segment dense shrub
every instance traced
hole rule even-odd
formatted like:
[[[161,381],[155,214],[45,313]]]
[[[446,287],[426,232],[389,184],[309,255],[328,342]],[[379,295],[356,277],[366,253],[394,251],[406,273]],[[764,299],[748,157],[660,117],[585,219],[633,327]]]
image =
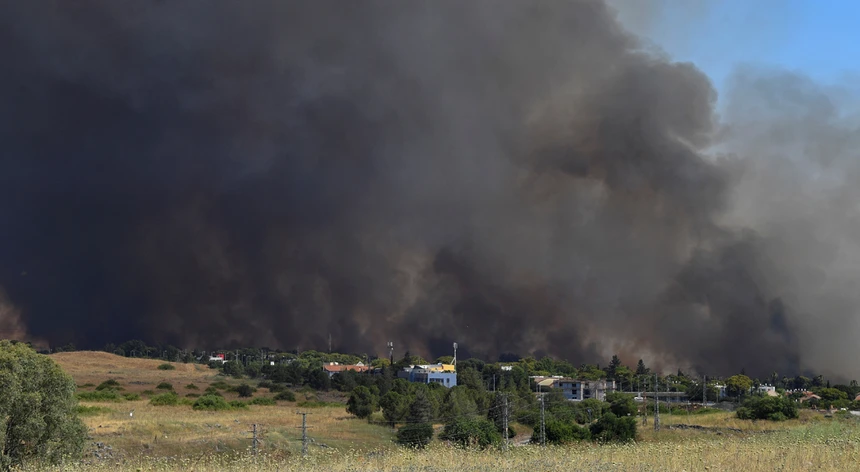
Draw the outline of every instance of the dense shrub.
[[[125,400],[129,401],[133,401],[140,400],[141,396],[137,393],[126,393],[122,395]]]
[[[150,400],[150,404],[156,406],[172,406],[177,405],[179,401],[179,397],[176,393],[171,391],[172,392],[168,392],[153,396]]]
[[[194,393],[188,393],[184,396],[187,398],[199,398],[200,396],[200,394]]]
[[[229,402],[230,407],[233,408],[240,409],[244,409],[248,407],[248,403],[238,400],[234,400]]]
[[[89,392],[81,392],[76,394],[78,400],[94,402],[120,402],[125,399],[115,390],[111,389],[100,390]]]
[[[156,389],[165,390],[173,390],[173,386],[171,383],[167,382],[160,382],[156,387]]]
[[[195,384],[191,383],[185,386],[186,389],[191,390],[199,390],[199,389]]]
[[[219,390],[214,387],[210,386],[209,388],[208,386],[204,392],[204,396],[205,395],[223,396],[219,391]]]
[[[252,378],[257,378],[261,376],[262,370],[262,364],[258,362],[253,362],[255,363],[250,363],[244,367],[244,373],[247,377]]]
[[[637,414],[638,408],[633,395],[615,392],[606,394],[606,400],[610,405],[609,410],[618,417],[631,416],[636,416]]]
[[[229,361],[222,364],[222,370],[225,375],[229,375],[237,378],[241,378],[243,374],[244,370],[243,365],[236,361]]]
[[[397,440],[398,444],[410,447],[421,448],[425,447],[431,441],[433,434],[433,428],[431,424],[427,423],[419,423],[415,424],[407,424],[398,429],[397,434]]]
[[[230,387],[230,385],[223,381],[217,381],[210,384],[210,388],[213,388],[221,390],[228,390]]]
[[[275,395],[274,399],[280,401],[288,401],[292,402],[296,401],[296,399],[295,395],[292,391],[288,390],[283,390],[285,391],[280,392]]]
[[[176,368],[173,364],[167,363],[161,363],[157,368],[157,369],[162,370],[175,370]]]
[[[77,388],[90,388],[95,386],[95,384],[91,383],[86,383],[82,385],[77,386],[79,387]]]
[[[230,389],[232,391],[238,393],[239,397],[247,398],[252,396],[257,390],[257,389],[245,383],[237,386]]]
[[[548,420],[545,425],[546,442],[556,444],[563,444],[590,439],[591,435],[590,431],[587,427],[579,426],[578,424],[556,420]],[[533,437],[537,439],[537,434]]]
[[[784,397],[754,396],[744,401],[743,406],[737,410],[736,414],[739,419],[765,419],[775,421],[781,421],[798,417],[798,408],[796,404],[788,398]]]
[[[454,419],[445,426],[440,438],[452,441],[467,447],[472,447],[485,448],[489,446],[501,443],[502,438],[493,422],[483,418],[461,418]]]
[[[605,414],[596,422],[590,426],[590,431],[592,439],[599,442],[623,442],[635,440],[636,434],[636,418],[631,416],[619,417],[610,412]]]
[[[249,401],[249,405],[272,406],[277,404],[274,398],[267,397],[258,397]]]
[[[205,395],[196,399],[191,407],[195,410],[218,411],[231,409],[231,406],[225,401],[223,397],[214,395]]]
[[[148,389],[141,392],[141,395],[147,396],[151,396],[155,395],[155,391],[151,390],[152,389]]]
[[[121,388],[119,382],[113,379],[110,379],[103,382],[96,387],[95,390],[100,391],[108,389],[115,390],[120,390]]]

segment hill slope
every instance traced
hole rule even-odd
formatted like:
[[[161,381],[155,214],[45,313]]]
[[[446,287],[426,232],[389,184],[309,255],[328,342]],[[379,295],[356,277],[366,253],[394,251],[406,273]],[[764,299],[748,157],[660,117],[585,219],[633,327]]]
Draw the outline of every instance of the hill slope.
[[[178,393],[182,393],[182,386],[192,383],[205,390],[209,383],[215,381],[217,372],[204,365],[196,364],[171,363],[176,370],[159,370],[158,366],[166,362],[158,360],[122,357],[114,354],[96,351],[78,351],[52,354],[51,357],[68,373],[72,376],[78,385],[90,383],[97,384],[109,379],[115,379],[128,391],[140,391],[154,388],[159,382],[171,382],[176,388]]]

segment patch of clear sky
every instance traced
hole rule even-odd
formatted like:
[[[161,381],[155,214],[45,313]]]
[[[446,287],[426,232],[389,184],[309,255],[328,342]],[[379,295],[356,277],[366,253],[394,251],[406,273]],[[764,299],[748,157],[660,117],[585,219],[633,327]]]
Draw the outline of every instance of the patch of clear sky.
[[[616,0],[621,4],[639,1],[654,5],[648,19],[637,18],[643,11],[640,4],[635,8],[620,8],[620,18],[633,32],[645,37],[663,49],[675,60],[692,62],[709,76],[719,92],[724,90],[733,70],[740,65],[752,65],[784,69],[804,74],[817,81],[830,82],[843,80],[850,74],[855,76],[860,69],[860,0]]]

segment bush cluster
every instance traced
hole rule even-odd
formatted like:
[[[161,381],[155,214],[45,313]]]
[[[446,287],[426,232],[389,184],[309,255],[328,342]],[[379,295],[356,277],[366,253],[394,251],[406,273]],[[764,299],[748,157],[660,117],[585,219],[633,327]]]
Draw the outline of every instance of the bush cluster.
[[[743,406],[737,410],[736,414],[739,419],[758,419],[776,421],[782,421],[798,417],[798,407],[792,400],[786,397],[757,396],[753,396],[744,401]]]
[[[80,392],[76,394],[77,400],[95,402],[122,402],[124,399],[116,390],[110,389],[100,390],[90,392]]]
[[[231,409],[231,406],[223,397],[214,395],[205,395],[196,399],[191,407],[195,410],[218,411]]]
[[[476,417],[469,418],[458,418],[446,425],[439,439],[449,440],[466,447],[484,448],[501,443],[502,437],[498,431],[495,424],[487,419]]]
[[[179,397],[176,393],[171,391],[172,392],[168,392],[153,396],[150,400],[150,404],[156,406],[176,406],[179,402]]]

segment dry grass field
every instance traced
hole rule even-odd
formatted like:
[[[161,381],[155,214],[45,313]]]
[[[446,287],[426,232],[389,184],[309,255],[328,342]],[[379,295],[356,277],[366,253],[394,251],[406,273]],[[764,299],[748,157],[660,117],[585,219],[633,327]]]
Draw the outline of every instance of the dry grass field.
[[[860,421],[856,418],[826,418],[819,413],[804,411],[799,419],[779,423],[740,421],[730,413],[662,416],[663,429],[655,433],[652,422],[642,429],[636,444],[600,446],[588,443],[559,447],[514,446],[510,450],[468,451],[435,441],[427,451],[413,451],[393,446],[393,430],[350,417],[342,405],[307,409],[311,441],[309,457],[301,457],[301,419],[296,402],[280,402],[275,406],[258,406],[219,412],[194,411],[189,405],[153,406],[144,400],[113,403],[81,403],[90,408],[83,418],[90,429],[93,444],[84,463],[67,465],[53,470],[73,471],[237,471],[260,470],[307,471],[467,471],[490,470],[515,471],[583,470],[614,471],[732,471],[857,470],[860,453]],[[128,391],[145,391],[166,380],[178,387],[194,382],[201,390],[222,378],[204,366],[176,364],[177,370],[158,371],[159,361],[123,358],[102,353],[64,353],[53,356],[81,385],[115,379]],[[251,427],[257,423],[262,440],[257,457],[250,455]],[[45,470],[31,463],[30,470]]]
[[[170,363],[176,370],[159,370],[158,366],[167,362],[149,359],[129,358],[103,352],[87,351],[56,353],[51,356],[64,370],[72,376],[79,387],[86,385],[95,386],[108,379],[118,380],[126,392],[140,392],[153,389],[161,382],[168,382],[172,384],[179,395],[199,392],[183,388],[188,384],[194,384],[202,391],[215,381],[224,380],[229,383],[231,379],[217,376],[217,372],[204,365],[196,364]]]

